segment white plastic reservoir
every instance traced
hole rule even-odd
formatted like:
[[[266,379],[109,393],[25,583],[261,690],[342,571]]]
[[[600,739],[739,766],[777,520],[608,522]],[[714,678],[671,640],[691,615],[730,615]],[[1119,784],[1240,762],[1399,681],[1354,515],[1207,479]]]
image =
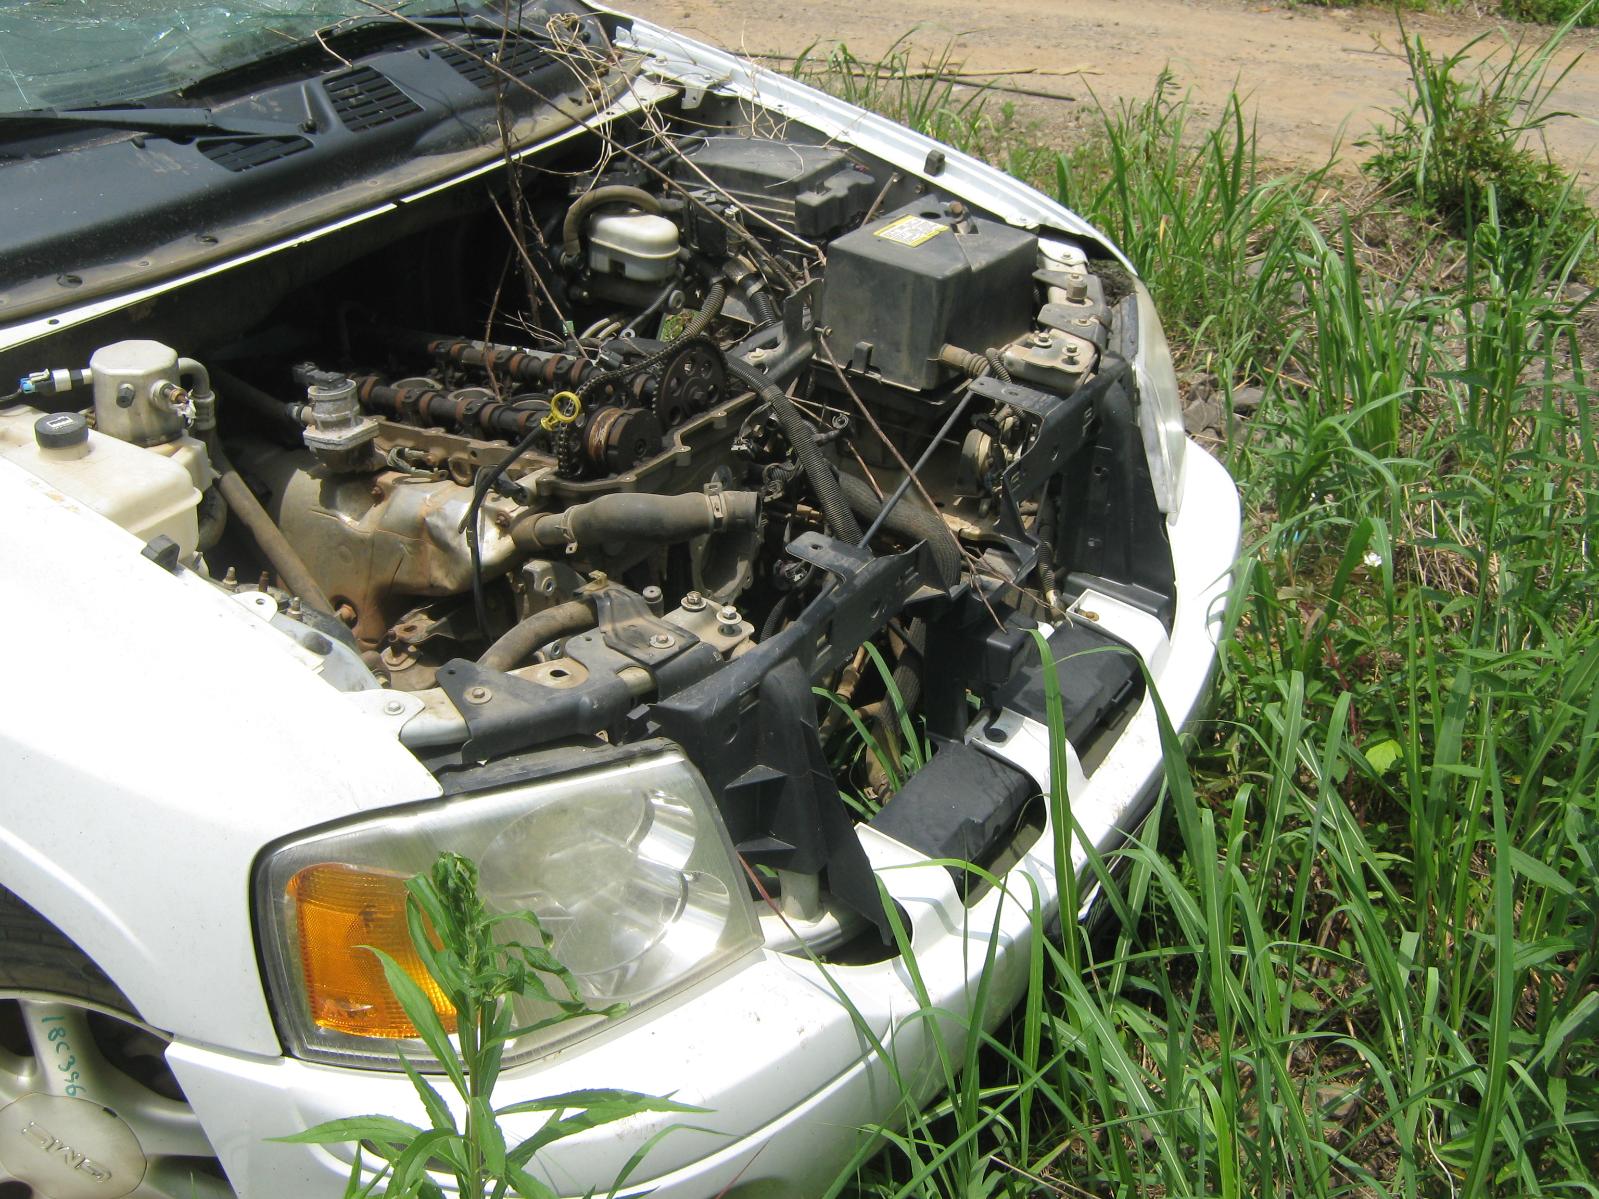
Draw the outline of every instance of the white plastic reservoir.
[[[199,491],[188,467],[182,461],[93,431],[78,413],[60,413],[49,416],[35,409],[25,407],[0,410],[0,455],[21,466],[71,498],[101,514],[146,543],[164,534],[177,544],[185,561],[197,551]]]
[[[638,213],[604,214],[594,217],[589,225],[590,267],[597,274],[621,277],[642,282],[660,282],[671,278],[675,270],[679,244],[679,230],[671,220],[657,215]]]

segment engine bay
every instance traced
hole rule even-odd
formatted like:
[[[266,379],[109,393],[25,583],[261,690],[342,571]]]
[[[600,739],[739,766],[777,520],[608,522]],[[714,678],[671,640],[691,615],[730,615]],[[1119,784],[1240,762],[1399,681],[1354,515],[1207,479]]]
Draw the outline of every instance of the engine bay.
[[[915,787],[955,787],[965,730],[986,712],[1041,701],[1031,630],[1044,625],[1058,656],[1101,644],[1068,610],[1088,586],[1170,620],[1171,562],[1141,440],[1131,360],[1138,312],[1132,279],[1102,246],[1055,231],[1020,228],[938,187],[939,161],[914,174],[749,105],[687,91],[372,221],[5,353],[23,401],[0,410],[0,451],[136,532],[163,566],[198,572],[277,627],[333,687],[377,693],[405,720],[400,739],[438,772],[460,772],[581,740],[673,739],[704,772],[745,860],[772,867],[795,919],[817,918],[815,884],[869,920],[877,904],[840,792],[880,815]],[[1020,824],[1033,790],[1006,779],[1003,803],[930,832],[919,817],[899,833],[926,851],[990,859]],[[1084,760],[1142,693],[1137,670],[1102,659],[1066,686]],[[921,756],[934,747],[926,781],[899,784],[894,763]]]

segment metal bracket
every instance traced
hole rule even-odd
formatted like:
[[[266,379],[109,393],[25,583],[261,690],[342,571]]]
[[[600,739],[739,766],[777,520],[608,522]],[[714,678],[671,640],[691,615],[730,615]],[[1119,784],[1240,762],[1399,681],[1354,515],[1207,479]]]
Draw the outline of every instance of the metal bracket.
[[[465,659],[453,659],[438,670],[437,681],[468,726],[469,739],[460,751],[461,762],[484,761],[497,755],[571,737],[595,733],[618,724],[634,701],[631,690],[608,663],[595,667],[579,652],[571,655],[589,668],[588,677],[576,686],[546,686],[486,668]],[[597,634],[584,634],[589,637],[598,645]],[[569,650],[580,637],[568,641]]]
[[[619,587],[604,587],[592,593],[599,632],[608,647],[626,659],[625,665],[639,665],[653,671],[698,643],[699,639],[692,633],[655,616],[644,599],[635,592]],[[567,653],[572,653],[570,640]]]
[[[974,380],[971,385],[978,395],[1009,406],[1024,414],[1034,428],[1029,446],[1000,473],[999,533],[1018,561],[1017,578],[1026,578],[1037,561],[1038,546],[1035,538],[1026,531],[1019,509],[1020,503],[1037,495],[1091,439],[1097,418],[1096,403],[1098,396],[1125,373],[1125,362],[1106,356],[1109,367],[1068,397],[1061,397],[1017,383],[1008,383],[988,375]]]

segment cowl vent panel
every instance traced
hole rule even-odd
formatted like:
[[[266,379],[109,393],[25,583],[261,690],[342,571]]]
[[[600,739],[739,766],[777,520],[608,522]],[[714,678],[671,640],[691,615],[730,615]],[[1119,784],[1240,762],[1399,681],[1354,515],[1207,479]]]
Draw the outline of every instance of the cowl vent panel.
[[[312,144],[307,138],[296,136],[263,136],[204,139],[196,143],[200,153],[207,158],[233,172],[242,172],[310,149]]]
[[[384,125],[422,111],[420,106],[401,91],[393,82],[370,67],[359,67],[324,81],[324,85],[336,114],[343,125],[352,132],[361,132]]]
[[[506,75],[522,80],[529,79],[541,68],[554,61],[549,52],[531,41],[519,38],[507,40],[503,46],[496,39],[476,39],[464,45],[447,47],[439,50],[438,55],[473,85],[485,91],[495,91],[501,83],[511,85]]]

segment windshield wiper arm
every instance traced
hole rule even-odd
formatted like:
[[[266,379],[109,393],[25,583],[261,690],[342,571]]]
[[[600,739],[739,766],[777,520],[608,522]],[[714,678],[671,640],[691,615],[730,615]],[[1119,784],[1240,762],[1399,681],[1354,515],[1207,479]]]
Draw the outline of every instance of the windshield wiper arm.
[[[46,108],[18,111],[0,112],[0,127],[30,125],[78,125],[159,135],[217,134],[251,136],[271,135],[280,136],[300,134],[300,128],[294,124],[248,118],[214,117],[209,109],[185,107],[108,107],[100,108],[66,109]]]

